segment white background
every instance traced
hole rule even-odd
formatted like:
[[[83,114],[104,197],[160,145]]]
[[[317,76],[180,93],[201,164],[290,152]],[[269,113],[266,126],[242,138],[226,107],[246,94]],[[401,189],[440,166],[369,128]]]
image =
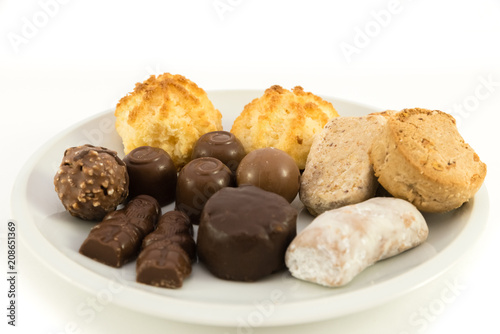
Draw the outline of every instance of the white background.
[[[2,272],[6,273],[5,227],[10,215],[10,193],[18,170],[45,141],[74,123],[115,106],[118,100],[151,74],[166,72],[183,74],[204,89],[264,89],[276,83],[289,89],[298,84],[313,93],[340,97],[386,109],[420,107],[445,110],[456,117],[462,134],[488,166],[486,185],[491,202],[488,227],[483,237],[459,263],[429,284],[399,299],[372,310],[323,322],[283,328],[225,328],[197,326],[148,317],[108,303],[90,322],[82,322],[74,308],[92,296],[64,280],[37,261],[23,245],[19,247],[18,320],[16,329],[6,325],[7,286],[5,278],[0,285],[0,331],[31,333],[133,333],[141,332],[210,333],[442,333],[499,332],[497,303],[500,298],[498,259],[500,252],[498,229],[499,178],[498,127],[500,99],[500,1],[487,0],[467,1],[402,0],[398,1],[260,1],[230,0],[154,1],[2,0],[0,4],[0,52],[1,170],[1,211],[2,237],[1,254]],[[453,283],[459,286],[452,302],[443,303],[442,294]]]

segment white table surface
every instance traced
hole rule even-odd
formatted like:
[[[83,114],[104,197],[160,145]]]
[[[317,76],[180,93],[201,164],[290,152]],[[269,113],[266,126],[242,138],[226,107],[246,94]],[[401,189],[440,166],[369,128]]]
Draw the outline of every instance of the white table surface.
[[[361,1],[350,4],[344,1],[248,1],[238,0],[110,2],[57,0],[0,1],[0,95],[2,159],[0,205],[2,274],[6,276],[6,225],[10,214],[10,193],[18,170],[43,143],[72,124],[115,106],[119,99],[150,74],[166,72],[183,74],[205,89],[264,89],[276,83],[288,88],[299,85],[316,94],[336,96],[386,109],[421,107],[448,111],[457,118],[462,135],[489,167],[485,183],[490,199],[489,223],[484,235],[456,265],[430,283],[402,297],[374,309],[340,318],[294,326],[266,328],[229,328],[192,325],[155,318],[110,304],[97,308],[93,317],[82,318],[75,309],[95,297],[66,281],[37,261],[24,244],[19,247],[18,315],[16,328],[8,326],[5,314],[1,316],[0,331],[10,333],[152,333],[159,332],[186,333],[288,333],[496,333],[500,331],[497,302],[500,298],[498,259],[500,253],[499,220],[499,173],[500,53],[498,38],[500,31],[500,2],[491,0],[467,1]],[[2,278],[0,286],[0,304],[6,313],[8,282]]]

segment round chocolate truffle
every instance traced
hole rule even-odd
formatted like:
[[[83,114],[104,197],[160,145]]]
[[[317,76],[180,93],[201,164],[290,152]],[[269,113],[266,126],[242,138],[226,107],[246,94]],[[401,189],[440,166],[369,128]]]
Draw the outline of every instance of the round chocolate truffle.
[[[232,185],[232,174],[228,167],[219,160],[211,157],[203,157],[192,160],[182,168],[178,176],[176,192],[176,210],[182,211],[186,213],[193,224],[199,224],[199,220],[201,215],[202,210],[207,200],[216,192],[225,187]]]
[[[125,163],[118,157],[116,152],[103,147],[89,145],[68,148],[65,152],[63,159],[54,179],[55,189],[63,205],[70,214],[85,220],[102,220],[105,215],[113,210],[127,198],[128,194],[129,178]]]
[[[191,159],[195,159],[201,157],[213,157],[218,159],[227,166],[234,174],[241,160],[245,155],[246,153],[244,148],[240,141],[232,133],[225,131],[215,131],[204,134],[200,137],[194,146]]]
[[[250,184],[278,194],[284,197],[290,203],[294,200],[299,190],[300,182],[300,172],[294,160],[284,151],[274,148],[261,148],[248,153],[241,161],[237,170],[236,175],[238,185],[246,184]]]
[[[255,281],[280,270],[285,267],[284,258],[287,247],[296,235],[296,226],[297,212],[283,197],[250,185],[235,188],[227,187],[214,194],[207,202],[203,211],[198,231],[197,240],[198,256],[212,274],[223,279],[241,281]]]
[[[130,179],[129,190],[130,197],[134,197],[143,194],[149,195],[155,198],[162,207],[174,201],[175,197],[175,191],[177,179],[177,170],[170,156],[163,149],[149,146],[142,146],[133,150],[126,155],[123,160],[125,162]]]

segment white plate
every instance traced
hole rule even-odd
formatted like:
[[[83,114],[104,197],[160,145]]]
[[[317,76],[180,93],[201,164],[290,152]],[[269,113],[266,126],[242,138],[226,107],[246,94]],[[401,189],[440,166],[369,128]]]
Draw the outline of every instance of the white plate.
[[[114,127],[114,112],[110,110],[97,115],[71,127],[48,142],[33,156],[19,174],[12,195],[12,208],[15,219],[19,222],[21,239],[44,263],[58,274],[78,286],[96,295],[98,302],[106,303],[110,302],[151,315],[191,323],[245,327],[287,325],[337,317],[370,308],[400,296],[428,282],[441,274],[463,255],[480,236],[486,225],[489,202],[487,191],[484,186],[472,201],[455,211],[440,215],[426,215],[430,231],[428,240],[420,246],[390,259],[382,261],[367,269],[346,286],[339,288],[328,288],[294,279],[285,271],[255,283],[245,283],[220,280],[212,276],[199,264],[194,265],[193,271],[181,289],[173,290],[146,286],[135,282],[135,262],[130,263],[119,269],[111,268],[91,260],[79,254],[78,250],[93,224],[71,217],[63,208],[54,190],[53,178],[66,148],[86,143],[103,146],[117,151],[123,158],[123,147]],[[222,112],[224,129],[229,130],[233,121],[246,103],[261,95],[261,91],[211,91],[209,95],[215,106]],[[380,110],[339,99],[327,97],[342,116],[361,115]],[[298,230],[302,229],[312,218],[303,209],[298,218]],[[302,210],[301,202],[296,199],[293,205]],[[162,210],[172,209],[172,204]]]

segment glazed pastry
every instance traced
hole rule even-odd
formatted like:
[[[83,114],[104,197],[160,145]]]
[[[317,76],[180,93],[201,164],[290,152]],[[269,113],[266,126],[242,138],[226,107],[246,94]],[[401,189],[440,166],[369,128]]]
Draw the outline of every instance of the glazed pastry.
[[[390,198],[373,198],[364,202],[327,211],[315,218],[312,223],[299,233],[287,249],[285,260],[287,266],[294,277],[322,285],[332,287],[345,285],[366,268],[383,259],[389,258],[424,242],[428,235],[428,228],[425,220],[421,213],[410,203],[402,199]]]

